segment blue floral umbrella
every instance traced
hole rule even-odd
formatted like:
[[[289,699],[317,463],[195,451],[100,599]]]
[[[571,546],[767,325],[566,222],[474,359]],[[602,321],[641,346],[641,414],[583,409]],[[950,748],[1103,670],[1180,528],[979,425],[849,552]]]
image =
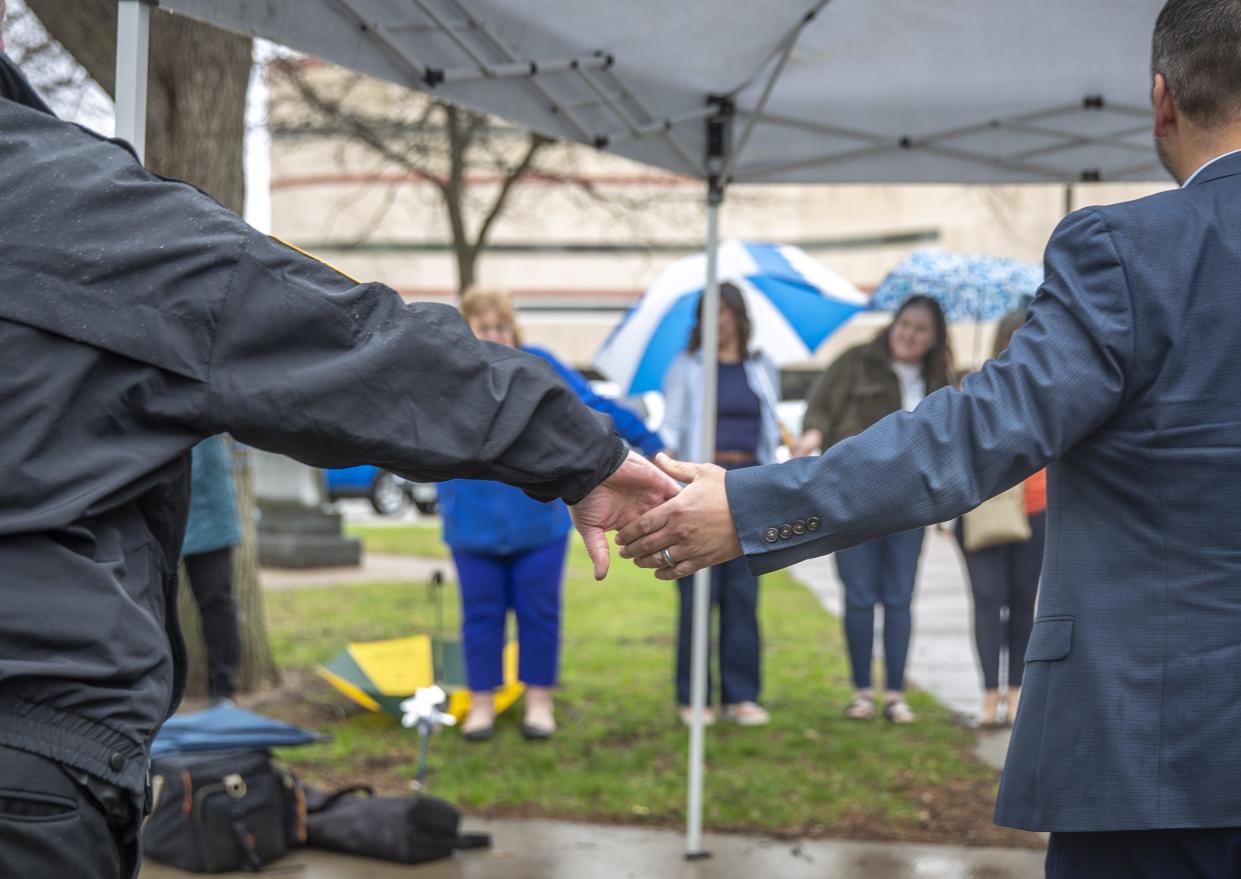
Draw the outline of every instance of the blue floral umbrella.
[[[939,301],[949,322],[994,320],[1009,312],[1035,294],[1043,279],[1043,270],[1037,265],[994,256],[960,254],[928,248],[915,251],[891,270],[878,287],[872,299],[872,307],[881,310],[896,310],[910,295],[923,294]]]

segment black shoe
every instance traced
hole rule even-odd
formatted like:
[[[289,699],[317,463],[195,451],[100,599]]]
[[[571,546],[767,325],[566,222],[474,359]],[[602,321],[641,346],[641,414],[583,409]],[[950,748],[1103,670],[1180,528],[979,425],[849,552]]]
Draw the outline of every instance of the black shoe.
[[[494,732],[494,725],[484,727],[462,732],[462,736],[466,741],[473,742],[483,742],[491,739]]]

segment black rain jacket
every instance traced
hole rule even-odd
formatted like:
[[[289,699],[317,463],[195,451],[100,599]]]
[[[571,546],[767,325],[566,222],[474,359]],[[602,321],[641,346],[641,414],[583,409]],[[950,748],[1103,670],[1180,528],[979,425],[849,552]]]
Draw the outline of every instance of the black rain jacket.
[[[177,558],[188,507],[188,450],[205,436],[227,431],[243,442],[321,467],[372,463],[422,481],[461,477],[506,481],[541,499],[578,500],[619,466],[626,450],[607,417],[587,409],[543,361],[510,348],[478,341],[451,306],[406,303],[380,284],[359,284],[314,259],[260,234],[194,187],[148,173],[127,146],[51,116],[7,59],[0,55],[0,743],[44,755],[142,795],[150,740],[183,693],[184,658],[175,609]]]

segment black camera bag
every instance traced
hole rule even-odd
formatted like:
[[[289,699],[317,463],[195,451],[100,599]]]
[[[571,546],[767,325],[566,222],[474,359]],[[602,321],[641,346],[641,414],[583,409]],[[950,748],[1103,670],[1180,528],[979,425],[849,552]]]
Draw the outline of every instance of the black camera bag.
[[[255,750],[172,754],[152,761],[152,812],[143,829],[143,850],[148,856],[190,872],[215,873],[239,870],[257,871],[306,841],[305,797],[300,784],[291,773],[273,763],[268,752]]]

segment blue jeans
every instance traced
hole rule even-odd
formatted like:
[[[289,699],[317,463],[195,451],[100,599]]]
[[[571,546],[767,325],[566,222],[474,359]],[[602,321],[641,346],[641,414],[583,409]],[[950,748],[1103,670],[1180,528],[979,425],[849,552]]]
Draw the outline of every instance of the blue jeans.
[[[467,680],[470,690],[482,693],[503,685],[503,652],[508,609],[512,608],[517,619],[519,680],[530,686],[554,687],[558,678],[562,581],[567,542],[562,538],[523,553],[501,556],[473,554],[452,550],[458,574],[462,606],[462,638]]]
[[[925,529],[919,528],[871,541],[835,554],[838,572],[844,586],[844,628],[855,689],[869,689],[872,684],[872,669],[875,603],[884,605],[884,657],[887,690],[897,692],[904,690],[904,674],[912,628],[910,608]]]
[[[718,655],[721,683],[721,702],[726,705],[758,700],[760,685],[760,660],[761,646],[757,616],[758,580],[750,572],[742,556],[711,569],[711,604],[719,606],[719,642]],[[678,579],[680,603],[676,665],[676,687],[678,704],[690,705],[693,577]],[[708,659],[707,704],[712,702],[712,678]]]

